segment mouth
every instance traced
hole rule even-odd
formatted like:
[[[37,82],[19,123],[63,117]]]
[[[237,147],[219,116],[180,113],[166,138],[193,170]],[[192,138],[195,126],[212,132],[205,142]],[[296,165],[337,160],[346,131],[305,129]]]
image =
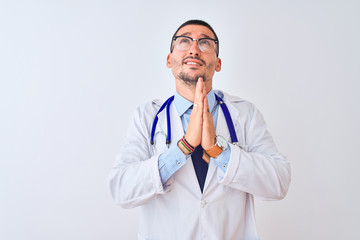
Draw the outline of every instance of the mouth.
[[[197,58],[189,57],[184,60],[184,64],[189,66],[192,67],[199,67],[204,65],[206,63],[202,60]]]

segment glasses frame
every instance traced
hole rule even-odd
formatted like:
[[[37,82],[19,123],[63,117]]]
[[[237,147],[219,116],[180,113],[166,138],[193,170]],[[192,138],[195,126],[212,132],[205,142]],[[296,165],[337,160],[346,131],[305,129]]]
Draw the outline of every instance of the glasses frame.
[[[177,36],[173,37],[173,41],[175,42],[179,37],[184,37],[190,39],[192,41],[191,46],[195,40],[197,41],[197,45],[198,44],[200,40],[206,39],[214,41],[216,47],[217,43],[218,45],[218,40],[208,37],[196,39],[191,38],[192,37],[185,36],[179,35],[181,36]],[[171,51],[172,52],[173,50],[176,46],[177,45],[173,44],[173,47]],[[207,52],[202,51],[199,45],[198,46],[201,52],[205,53]],[[188,51],[191,47],[190,45],[190,48],[186,50],[181,50],[177,49],[180,51]],[[209,53],[211,53],[215,52],[215,48],[216,49],[215,47],[212,52]]]

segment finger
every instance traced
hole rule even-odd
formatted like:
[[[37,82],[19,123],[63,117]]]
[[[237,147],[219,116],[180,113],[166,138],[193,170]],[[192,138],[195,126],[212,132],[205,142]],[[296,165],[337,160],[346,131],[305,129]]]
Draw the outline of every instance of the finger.
[[[195,100],[199,100],[199,97],[202,92],[203,85],[203,81],[201,81],[201,78],[199,78],[197,83],[196,85],[195,96]]]
[[[204,99],[203,104],[204,102],[203,108],[204,118],[207,118],[209,113],[210,113],[209,108],[208,101],[207,97],[204,97]]]
[[[204,100],[203,119],[203,123],[202,140],[201,144],[204,149],[206,150],[210,149],[214,146],[215,142],[215,136],[216,136],[215,132],[215,128],[213,122],[212,116],[209,108],[207,96]]]
[[[195,107],[199,108],[196,110],[201,110],[203,109],[203,105],[204,93],[203,95],[204,89],[204,83],[202,78],[200,77],[198,80],[196,87],[194,101],[194,107]]]
[[[207,95],[206,88],[205,84],[202,78],[200,76],[199,81],[201,79],[203,85],[202,92],[206,95]]]
[[[212,122],[212,118],[208,103],[208,101],[207,97],[204,98],[203,115],[203,121],[204,127],[208,127],[211,126]]]
[[[210,110],[210,109],[207,97],[205,97],[204,100],[203,117],[203,126],[206,128],[214,128],[214,124],[212,114]]]
[[[204,104],[203,109],[204,107],[204,111],[208,110],[209,106],[208,105],[207,93],[206,91],[205,84],[204,84],[202,93],[203,93],[204,98],[203,100]]]

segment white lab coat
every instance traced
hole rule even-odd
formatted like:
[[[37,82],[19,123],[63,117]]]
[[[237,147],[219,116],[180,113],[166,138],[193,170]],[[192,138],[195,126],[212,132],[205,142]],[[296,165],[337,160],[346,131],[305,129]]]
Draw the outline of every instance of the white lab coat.
[[[161,105],[161,101],[155,100],[139,107],[135,113],[127,137],[125,145],[122,147],[109,177],[109,184],[113,198],[119,205],[125,208],[141,207],[141,218],[138,235],[138,239],[163,239],[167,240],[202,239],[226,240],[230,239],[243,240],[253,240],[258,239],[255,223],[253,195],[268,200],[278,200],[285,197],[290,183],[290,166],[288,160],[278,153],[272,138],[266,129],[266,125],[260,112],[250,103],[237,97],[231,96],[220,91],[216,91],[224,100],[232,117],[240,146],[229,144],[231,149],[230,159],[226,173],[217,167],[213,159],[210,163],[202,195],[192,163],[190,158],[163,186],[159,175],[158,164],[158,156],[167,149],[165,142],[167,130],[166,119],[166,110],[160,113],[155,135],[155,147],[150,145],[150,133],[154,117]],[[182,123],[174,104],[170,104],[172,139],[171,145],[175,144],[184,134]],[[223,112],[219,109],[216,134],[224,137],[230,141],[230,136]]]

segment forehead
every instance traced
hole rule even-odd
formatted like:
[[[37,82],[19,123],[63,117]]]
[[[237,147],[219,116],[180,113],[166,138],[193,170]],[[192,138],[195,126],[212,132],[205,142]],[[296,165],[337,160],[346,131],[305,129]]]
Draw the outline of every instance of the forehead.
[[[202,37],[206,37],[215,38],[215,37],[212,31],[208,28],[204,26],[200,25],[186,25],[180,29],[176,35],[178,36],[182,35],[183,36],[191,36]]]

